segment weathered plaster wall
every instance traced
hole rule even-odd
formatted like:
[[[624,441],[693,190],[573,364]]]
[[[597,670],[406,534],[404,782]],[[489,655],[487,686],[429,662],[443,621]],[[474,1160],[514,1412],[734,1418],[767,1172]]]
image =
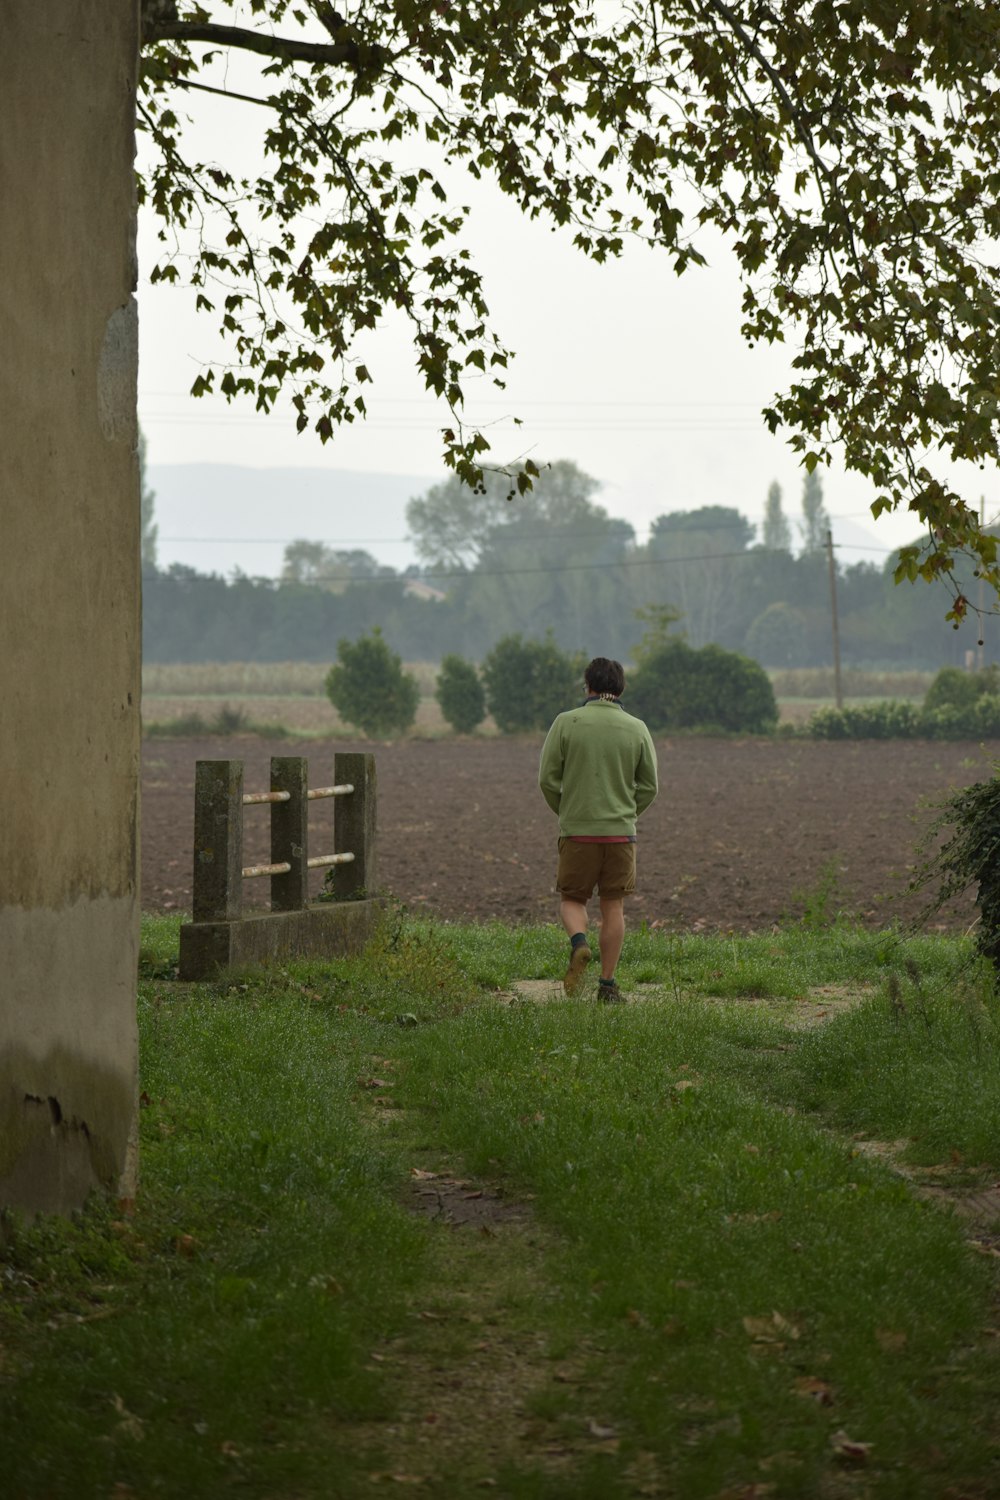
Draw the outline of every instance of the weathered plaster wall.
[[[129,1191],[134,1170],[136,1095],[135,979],[138,933],[137,870],[140,606],[135,392],[136,372],[133,127],[139,0],[14,0],[4,8],[0,71],[0,1204],[51,1210],[74,1207],[98,1184]]]

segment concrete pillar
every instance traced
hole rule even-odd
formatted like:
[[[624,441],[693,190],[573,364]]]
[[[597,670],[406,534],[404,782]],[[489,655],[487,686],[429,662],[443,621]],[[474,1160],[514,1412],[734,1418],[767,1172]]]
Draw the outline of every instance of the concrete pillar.
[[[242,916],[243,818],[243,762],[235,760],[201,760],[196,762],[193,887],[192,908],[194,922],[238,920]]]
[[[95,1186],[127,1194],[134,1188],[137,1060],[135,998],[139,906],[137,873],[140,655],[139,510],[136,411],[134,113],[138,39],[138,0],[17,0],[4,6],[0,52],[0,427],[0,1168],[0,1206],[59,1211],[77,1208]]]
[[[354,862],[332,867],[332,889],[337,900],[352,900],[375,897],[378,888],[376,842],[377,790],[375,758],[372,754],[346,752],[335,754],[334,775],[336,784],[354,784],[354,793],[336,799],[334,819],[334,853],[351,852],[355,855]]]
[[[289,873],[271,878],[271,911],[299,911],[308,906],[308,762],[302,757],[272,757],[270,764],[271,790],[290,793],[288,802],[271,804],[271,863],[288,862],[291,866]]]

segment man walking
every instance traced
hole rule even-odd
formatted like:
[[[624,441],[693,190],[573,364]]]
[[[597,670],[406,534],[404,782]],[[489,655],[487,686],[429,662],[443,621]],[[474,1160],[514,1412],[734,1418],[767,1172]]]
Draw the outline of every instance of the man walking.
[[[592,956],[587,940],[587,905],[596,884],[601,909],[599,999],[613,1003],[624,999],[614,978],[624,939],[624,895],[635,890],[636,818],[653,802],[657,791],[657,766],[654,746],[645,723],[625,712],[619,700],[626,684],[622,664],[599,656],[585,670],[586,699],[578,708],[559,714],[549,730],[540,756],[539,785],[545,800],[559,818],[559,859],[556,885],[560,896],[560,917],[572,944],[563,987],[569,995],[578,989]]]

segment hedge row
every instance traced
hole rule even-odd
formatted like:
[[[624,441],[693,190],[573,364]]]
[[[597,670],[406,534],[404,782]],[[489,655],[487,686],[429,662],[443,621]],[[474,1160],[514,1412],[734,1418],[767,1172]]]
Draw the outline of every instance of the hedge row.
[[[943,704],[938,707],[917,706],[911,702],[890,700],[842,708],[824,708],[817,710],[804,729],[810,738],[830,740],[922,738],[940,740],[1000,738],[1000,694],[983,694],[967,705]]]

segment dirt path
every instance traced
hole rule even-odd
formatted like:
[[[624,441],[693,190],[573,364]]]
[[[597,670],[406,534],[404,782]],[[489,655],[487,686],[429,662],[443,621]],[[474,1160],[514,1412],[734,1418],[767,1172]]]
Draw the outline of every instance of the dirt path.
[[[504,1471],[545,1484],[572,1485],[594,1455],[619,1453],[620,1433],[601,1405],[608,1374],[608,1352],[581,1338],[557,1354],[532,1323],[532,1311],[554,1291],[544,1278],[558,1248],[558,1236],[535,1219],[531,1194],[514,1199],[500,1182],[470,1177],[455,1158],[426,1145],[415,1145],[404,1205],[429,1223],[433,1275],[411,1310],[410,1329],[372,1349],[370,1359],[386,1381],[398,1414],[390,1421],[351,1424],[351,1446],[365,1455],[372,1492],[396,1493],[402,1487],[459,1495],[504,1490]],[[956,1164],[917,1168],[899,1161],[908,1141],[884,1142],[856,1137],[844,1143],[900,1174],[915,1193],[962,1217],[970,1250],[1000,1259],[1000,1183],[965,1182]],[[795,1030],[821,1025],[865,998],[870,989],[820,985],[797,1002],[745,1001],[770,1007]],[[618,1478],[632,1495],[654,1497],[672,1494],[661,1460],[653,1452],[639,1451]],[[408,1111],[386,1107],[390,1100],[369,1098],[369,1117],[374,1130],[392,1129],[413,1143],[418,1137]],[[563,996],[561,984],[525,979],[512,986],[509,1003],[548,1003]],[[858,1494],[858,1476],[846,1473],[825,1478],[822,1494],[843,1497]],[[636,1001],[670,1004],[662,986],[640,986]],[[767,1483],[722,1492],[733,1497],[769,1494]],[[380,1063],[391,1085],[393,1064]],[[906,1337],[887,1331],[886,1340]]]

